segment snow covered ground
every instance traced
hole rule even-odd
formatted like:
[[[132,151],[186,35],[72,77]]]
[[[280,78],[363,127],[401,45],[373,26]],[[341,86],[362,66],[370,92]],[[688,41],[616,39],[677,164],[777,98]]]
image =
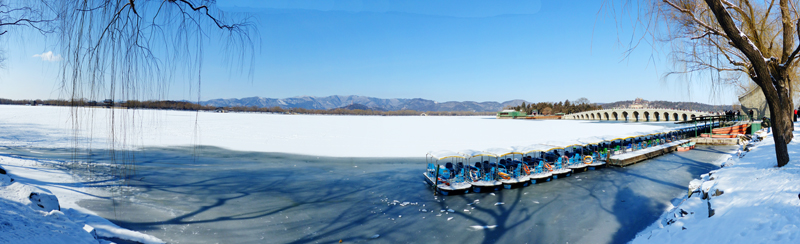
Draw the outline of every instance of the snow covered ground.
[[[19,158],[0,156],[0,165],[7,173],[0,175],[0,243],[31,244],[46,243],[111,243],[107,240],[117,239],[145,243],[165,243],[157,238],[144,234],[124,229],[110,222],[79,206],[77,202],[84,199],[100,199],[104,193],[98,189],[85,188],[70,175],[64,171],[47,166],[48,162]]]
[[[74,111],[65,107],[0,105],[0,129],[9,133],[0,135],[0,145],[48,148],[69,148],[75,145],[70,138],[76,137],[82,141],[78,146],[106,149],[109,140],[114,139],[118,149],[132,149],[149,146],[172,146],[205,145],[240,151],[275,152],[322,156],[347,157],[422,157],[429,151],[449,150],[456,151],[467,149],[484,150],[491,148],[522,146],[553,141],[570,141],[585,138],[608,137],[612,138],[647,134],[665,130],[676,125],[671,122],[626,123],[567,120],[498,120],[493,117],[381,116],[286,115],[253,113],[221,113],[150,110],[96,109],[79,109]],[[80,118],[79,133],[73,134],[72,117]],[[116,130],[117,138],[110,138],[110,129]],[[112,126],[110,113],[114,113],[116,122]]]
[[[791,161],[788,165],[777,169],[774,144],[771,134],[767,135],[762,141],[754,144],[749,152],[745,152],[743,157],[733,156],[723,163],[723,168],[698,176],[701,178],[691,182],[689,188],[699,190],[679,203],[663,214],[659,221],[638,234],[632,243],[800,243],[800,168],[800,139],[799,127],[795,127],[794,140],[788,145]],[[704,192],[708,193],[708,198],[703,198]]]

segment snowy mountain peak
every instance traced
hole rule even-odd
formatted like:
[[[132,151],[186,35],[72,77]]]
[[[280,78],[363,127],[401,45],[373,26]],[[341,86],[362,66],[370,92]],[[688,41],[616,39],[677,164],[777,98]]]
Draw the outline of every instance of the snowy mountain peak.
[[[344,107],[355,104],[359,104],[380,110],[390,111],[405,110],[428,111],[459,111],[492,112],[501,110],[504,106],[515,106],[521,104],[525,100],[512,100],[501,103],[495,102],[482,102],[466,101],[460,102],[456,101],[440,102],[420,98],[408,99],[398,98],[386,99],[355,95],[335,95],[326,97],[304,96],[278,99],[272,98],[252,97],[237,99],[215,99],[201,102],[201,105],[209,105],[217,107],[253,106],[264,107],[298,108],[326,110]]]

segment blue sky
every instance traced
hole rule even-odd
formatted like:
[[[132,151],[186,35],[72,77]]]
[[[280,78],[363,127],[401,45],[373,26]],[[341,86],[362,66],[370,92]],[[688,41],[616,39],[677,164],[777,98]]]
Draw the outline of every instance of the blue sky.
[[[298,96],[359,95],[386,98],[423,98],[438,101],[501,101],[523,99],[534,102],[573,100],[584,96],[595,103],[642,98],[650,100],[687,101],[717,104],[730,104],[737,101],[733,90],[718,91],[712,96],[707,82],[695,77],[694,85],[680,79],[664,79],[664,74],[673,68],[664,50],[654,53],[650,46],[641,47],[625,60],[622,55],[632,34],[615,26],[627,24],[615,22],[610,13],[599,13],[603,0],[583,1],[360,1],[356,0],[286,1],[220,0],[222,10],[243,11],[254,16],[261,37],[252,79],[245,73],[230,72],[215,41],[211,39],[205,55],[201,100],[220,98],[238,98],[256,96],[278,98]],[[43,37],[33,34],[7,42],[5,68],[0,71],[0,97],[18,99],[62,98],[57,79],[59,53],[46,54],[55,49]],[[191,90],[187,80],[177,79],[170,86],[167,98],[197,100],[196,90]]]

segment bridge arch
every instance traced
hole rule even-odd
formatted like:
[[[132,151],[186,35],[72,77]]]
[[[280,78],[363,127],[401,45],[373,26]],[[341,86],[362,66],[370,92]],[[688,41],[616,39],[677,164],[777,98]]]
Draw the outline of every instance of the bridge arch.
[[[679,121],[679,117],[677,113],[673,113],[673,121]]]
[[[622,113],[622,117],[623,117],[625,121],[628,121],[629,113],[627,111],[623,111]]]
[[[606,120],[610,120],[609,114],[606,112],[604,114]]]
[[[660,121],[660,114],[658,112],[654,112],[653,114],[655,118],[656,121]]]
[[[693,120],[697,117],[696,116],[695,114],[691,114],[690,118]]]
[[[591,119],[594,120],[595,118],[595,116],[592,112],[591,117]]]
[[[663,116],[665,119],[665,121],[669,121],[669,118],[670,116],[668,112],[664,112]]]
[[[612,112],[612,117],[613,115],[614,119],[618,121],[619,119],[617,112]]]
[[[685,114],[682,114],[682,117],[683,121],[688,121],[688,117],[687,114],[683,113]]]

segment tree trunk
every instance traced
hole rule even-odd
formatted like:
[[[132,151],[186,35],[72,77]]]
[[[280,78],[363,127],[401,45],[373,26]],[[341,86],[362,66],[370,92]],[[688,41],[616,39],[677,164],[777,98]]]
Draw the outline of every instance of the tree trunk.
[[[766,98],[770,112],[772,130],[776,153],[777,165],[779,167],[785,166],[790,160],[788,153],[787,145],[793,138],[793,124],[792,120],[793,112],[793,107],[792,102],[785,88],[781,87],[775,87],[778,91],[774,93],[765,91],[762,87],[762,90]],[[771,94],[784,94],[782,95],[775,96]]]
[[[790,82],[786,67],[778,64],[775,58],[767,58],[753,43],[746,34],[742,33],[721,0],[705,0],[731,43],[747,57],[751,65],[749,71],[750,77],[761,89],[769,107],[777,161],[777,166],[781,167],[787,164],[789,160],[787,145],[793,138],[793,125],[791,119],[793,108],[792,100],[789,94]],[[786,16],[788,4],[786,0],[781,0],[782,15]],[[783,30],[784,38],[793,38],[791,28]],[[784,42],[784,45],[792,45],[793,42]],[[792,49],[790,47],[784,46],[784,51]]]

